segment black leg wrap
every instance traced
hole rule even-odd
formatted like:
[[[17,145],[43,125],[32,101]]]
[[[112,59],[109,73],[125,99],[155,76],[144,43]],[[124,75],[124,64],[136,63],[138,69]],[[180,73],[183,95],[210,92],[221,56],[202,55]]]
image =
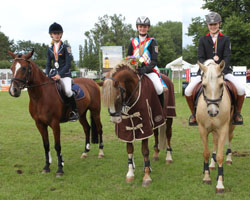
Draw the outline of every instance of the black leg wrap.
[[[167,148],[166,151],[170,151],[172,154],[172,148],[170,147],[171,148]]]
[[[104,148],[104,144],[101,142],[99,145],[99,149],[103,149]]]
[[[131,164],[132,164],[133,168],[134,169],[135,169],[134,165],[133,158],[129,158],[128,161],[128,165]]]
[[[232,153],[232,150],[231,149],[227,149],[226,154],[227,155],[230,153]]]
[[[223,167],[219,167],[218,165],[218,169],[217,182],[220,175],[221,176],[222,176],[224,182],[224,180]]]
[[[216,161],[217,163],[216,157],[216,153],[214,153],[213,152],[212,157],[215,163]]]
[[[150,160],[146,161],[144,161],[144,170],[145,172],[145,168],[148,167],[149,167],[151,173],[152,170],[150,164]]]
[[[203,175],[205,172],[205,171],[209,171],[209,175],[210,174],[209,165],[209,163],[205,163],[204,161]]]

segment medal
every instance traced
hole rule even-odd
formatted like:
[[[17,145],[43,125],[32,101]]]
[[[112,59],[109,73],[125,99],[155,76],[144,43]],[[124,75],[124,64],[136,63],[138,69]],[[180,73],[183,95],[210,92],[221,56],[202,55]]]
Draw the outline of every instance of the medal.
[[[214,61],[218,61],[219,59],[219,58],[216,54],[213,58]]]
[[[57,62],[56,61],[54,65],[57,70],[59,67],[59,63]]]
[[[55,61],[54,65],[57,70],[59,68],[58,57],[58,51],[61,44],[61,40],[58,46],[58,48],[57,50],[55,44],[54,47],[54,53],[55,59],[56,63]]]

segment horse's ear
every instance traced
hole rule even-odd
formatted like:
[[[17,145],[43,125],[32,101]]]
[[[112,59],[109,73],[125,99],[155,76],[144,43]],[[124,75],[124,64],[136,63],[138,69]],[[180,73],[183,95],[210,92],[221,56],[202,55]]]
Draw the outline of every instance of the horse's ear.
[[[225,65],[225,64],[224,60],[222,60],[219,65],[220,72],[221,71],[224,69]]]
[[[32,57],[32,56],[34,52],[34,47],[31,52],[29,52],[26,56],[25,54],[25,59],[27,59],[27,60]]]
[[[8,53],[14,60],[16,56],[13,52],[12,52],[9,50],[8,49]]]
[[[197,64],[198,64],[200,69],[204,72],[208,71],[207,70],[207,67],[198,61]]]

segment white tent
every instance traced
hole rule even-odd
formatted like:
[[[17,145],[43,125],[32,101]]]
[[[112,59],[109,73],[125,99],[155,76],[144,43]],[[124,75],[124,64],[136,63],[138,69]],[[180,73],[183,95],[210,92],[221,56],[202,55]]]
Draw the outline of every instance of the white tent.
[[[174,78],[178,78],[179,80],[178,93],[182,92],[181,91],[181,83],[182,75],[186,69],[189,69],[193,67],[194,65],[191,64],[183,60],[182,56],[178,58],[167,64],[165,68],[169,69],[170,68],[173,73],[172,74],[172,82]]]

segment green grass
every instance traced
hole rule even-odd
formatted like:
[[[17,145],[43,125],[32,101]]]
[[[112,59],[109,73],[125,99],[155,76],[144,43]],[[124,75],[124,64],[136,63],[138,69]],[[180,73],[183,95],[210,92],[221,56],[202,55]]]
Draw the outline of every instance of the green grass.
[[[126,145],[117,139],[114,132],[114,125],[110,123],[106,107],[102,109],[102,118],[104,137],[104,145],[105,159],[98,159],[98,145],[91,145],[91,150],[87,159],[79,159],[84,149],[85,136],[79,122],[61,124],[61,135],[62,153],[65,161],[64,176],[60,178],[56,178],[57,163],[53,135],[50,129],[50,143],[53,162],[51,166],[51,173],[42,175],[41,171],[45,163],[42,139],[28,110],[28,104],[29,100],[27,92],[22,92],[21,98],[13,98],[6,92],[0,92],[0,199],[92,199],[124,199],[128,200],[175,199],[250,199],[250,147],[249,143],[250,139],[250,116],[248,111],[250,107],[250,100],[246,99],[243,109],[243,113],[245,125],[236,128],[232,146],[233,152],[248,153],[246,157],[233,156],[233,166],[224,165],[225,182],[225,195],[215,195],[216,177],[217,171],[211,171],[212,185],[202,185],[203,155],[203,148],[197,127],[188,127],[187,120],[190,114],[184,98],[180,94],[176,94],[177,117],[174,121],[172,143],[174,164],[165,165],[165,152],[160,152],[160,161],[156,162],[152,161],[154,139],[150,138],[150,154],[152,169],[151,177],[154,182],[147,188],[141,187],[143,172],[143,158],[141,154],[141,142],[135,142],[135,159],[136,169],[134,182],[130,184],[125,183],[125,176],[127,172],[127,160]],[[21,174],[16,172],[21,169]]]

